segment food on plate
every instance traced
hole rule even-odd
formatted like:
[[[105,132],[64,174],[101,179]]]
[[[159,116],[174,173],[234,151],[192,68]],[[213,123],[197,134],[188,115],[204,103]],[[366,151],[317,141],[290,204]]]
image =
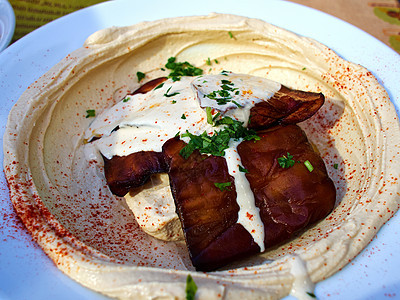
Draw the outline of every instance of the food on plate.
[[[326,171],[323,161],[308,142],[304,133],[299,127],[292,125],[310,118],[324,104],[324,96],[320,93],[295,91],[273,81],[258,77],[224,71],[220,74],[173,78],[165,81],[158,79],[149,81],[144,92],[142,87],[111,108],[99,115],[89,127],[87,141],[104,150],[104,170],[107,183],[114,194],[127,197],[128,203],[138,221],[150,235],[167,240],[182,236],[179,221],[171,211],[160,211],[160,205],[176,209],[178,213],[192,261],[197,270],[210,271],[236,260],[263,251],[289,239],[296,233],[326,216],[335,206],[336,190]],[[163,187],[161,195],[150,177],[159,173],[168,173],[171,189]],[[140,188],[139,196],[146,189],[149,200],[132,196],[136,188]],[[279,159],[290,155],[291,163],[282,167]],[[144,206],[142,210],[159,211],[161,213],[144,215],[140,210]],[[306,169],[305,162],[309,163],[313,169]],[[147,182],[151,182],[150,187],[142,188]],[[168,63],[175,62],[175,58],[170,58]],[[185,132],[174,134],[174,130]]]
[[[231,176],[223,158],[202,155],[198,152],[191,154],[186,161],[179,153],[184,144],[176,138],[167,142],[164,146],[164,152],[170,162],[169,176],[178,211],[180,216],[195,269],[206,271],[213,270],[235,260],[277,245],[286,240],[305,227],[325,217],[333,208],[335,201],[335,187],[327,175],[324,163],[313,150],[300,128],[294,125],[289,125],[258,132],[260,141],[244,141],[238,145],[237,150],[246,173],[244,180],[238,170]],[[286,169],[279,166],[276,157],[289,150],[296,162],[292,167]],[[300,161],[311,161],[314,168],[311,173]],[[246,178],[252,188],[253,195],[247,191]],[[229,183],[223,187],[216,185],[216,183]]]
[[[343,267],[365,247],[381,227],[398,209],[399,186],[398,182],[399,164],[395,164],[400,140],[398,117],[385,90],[368,70],[341,58],[330,49],[311,39],[297,35],[262,21],[233,15],[212,14],[207,16],[186,17],[139,23],[133,26],[108,28],[90,35],[82,47],[71,53],[31,85],[18,100],[10,113],[4,139],[4,170],[15,210],[34,238],[60,270],[87,287],[112,297],[139,299],[144,297],[185,298],[186,282],[196,283],[195,295],[201,299],[280,298],[290,294],[300,297],[312,292],[313,284],[327,278]],[[186,247],[175,210],[162,195],[179,192],[186,179],[164,173],[151,174],[147,171],[165,168],[162,164],[138,165],[144,176],[151,178],[140,188],[130,188],[125,200],[112,194],[104,175],[104,159],[141,151],[148,152],[144,157],[157,160],[164,144],[173,161],[182,157],[174,151],[185,144],[209,136],[219,118],[215,107],[207,109],[212,99],[221,95],[215,90],[203,90],[197,68],[204,70],[204,76],[220,77],[224,70],[278,82],[283,85],[271,85],[271,95],[277,93],[284,85],[283,94],[299,90],[325,95],[325,103],[313,116],[296,125],[289,122],[290,117],[275,114],[267,121],[263,111],[274,111],[264,106],[255,111],[247,129],[259,132],[260,136],[296,132],[292,142],[300,141],[309,156],[297,158],[297,151],[288,149],[277,157],[277,162],[290,168],[278,168],[276,180],[284,187],[284,173],[297,173],[325,177],[321,162],[310,149],[309,143],[317,150],[336,189],[335,207],[328,217],[316,216],[305,208],[303,216],[322,219],[290,240],[264,252],[230,263],[220,270],[206,273],[195,271]],[[209,95],[199,113],[210,121],[199,133],[163,126],[169,136],[148,135],[148,141],[135,142],[129,138],[113,140],[128,133],[134,122],[129,117],[123,125],[116,121],[133,105],[132,99],[146,107],[144,100],[153,92],[153,79],[168,77],[170,70],[164,66],[170,57],[177,57],[175,63],[188,61],[195,66],[172,87],[170,77],[160,89],[174,108],[174,97],[188,90],[174,90],[188,78],[196,78],[197,91]],[[249,162],[242,160],[251,184],[264,186],[252,177],[254,156],[261,150],[256,147],[268,139],[262,138],[255,143],[251,140],[242,142],[236,149],[249,153]],[[170,111],[177,121],[192,121],[201,115],[191,110],[183,113],[176,109]],[[219,117],[235,119],[235,103],[228,100]],[[206,156],[192,145],[183,152],[191,153],[185,163]],[[152,125],[137,113],[135,119],[140,130],[147,132]],[[229,185],[221,179],[214,192],[228,193]],[[162,216],[154,226],[148,222],[147,216]],[[100,117],[117,108],[120,115],[109,114],[109,120]],[[271,122],[287,125],[264,129]],[[179,189],[170,192],[170,180]],[[303,220],[295,218],[294,231]],[[174,171],[186,165],[173,163]],[[122,193],[126,192],[125,186],[116,184]],[[126,98],[140,87],[142,92]],[[182,212],[189,208],[182,200]],[[148,191],[157,196],[148,200]],[[97,127],[100,121],[109,125]],[[215,163],[208,157],[203,162]],[[303,140],[303,131],[310,142]],[[269,193],[269,186],[262,190]],[[179,140],[173,137],[179,132]],[[290,101],[283,106],[291,107]]]

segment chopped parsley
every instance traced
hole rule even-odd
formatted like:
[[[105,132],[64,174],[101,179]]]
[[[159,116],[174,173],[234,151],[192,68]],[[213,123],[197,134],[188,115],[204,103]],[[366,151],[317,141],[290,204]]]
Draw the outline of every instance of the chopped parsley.
[[[234,38],[234,37],[231,31],[228,31],[228,34],[230,38]]]
[[[139,71],[136,73],[138,80],[138,82],[142,81],[145,77],[145,73]]]
[[[182,114],[181,119],[186,119],[186,118],[185,114]]]
[[[208,57],[206,61],[206,65],[211,66],[212,64],[212,60]],[[219,61],[217,59],[213,59],[213,63],[214,62],[217,64],[219,64]]]
[[[234,88],[234,83],[233,83],[229,80],[221,80],[222,85],[221,86],[221,90],[214,91],[208,94],[207,94],[203,96],[216,101],[217,101],[218,105],[222,105],[226,104],[230,102],[234,103],[237,107],[242,107],[242,105],[241,105],[234,100],[233,99],[232,93],[234,92],[235,96],[236,95],[240,94],[238,88]]]
[[[175,100],[172,100],[171,103],[174,104],[178,101]]]
[[[86,118],[93,117],[95,117],[96,113],[95,115],[95,110],[93,109],[89,110],[86,110],[86,114],[87,112]]]
[[[168,94],[172,87],[173,86],[169,87],[167,91],[164,95],[166,97],[170,97],[180,94],[179,92],[171,93],[173,94]]]
[[[309,296],[313,298],[317,298],[315,294],[311,292],[306,292]]]
[[[246,140],[259,140],[260,138],[255,131],[244,127],[242,122],[235,120],[229,117],[225,117],[218,120],[217,121],[214,116],[214,126],[226,125],[223,129],[215,131],[213,135],[209,136],[206,131],[199,135],[194,135],[187,131],[180,136],[183,137],[189,137],[190,141],[185,147],[181,149],[180,154],[183,158],[187,159],[196,149],[200,151],[200,153],[209,154],[216,156],[224,156],[226,148],[229,148],[229,143],[231,139],[237,140],[241,139]]]
[[[206,107],[207,123],[212,125],[214,124],[213,117],[211,110],[212,110],[211,107]]]
[[[161,88],[164,86],[164,82],[162,83],[161,83],[154,88],[154,90]]]
[[[287,155],[283,155],[283,156],[278,158],[277,160],[280,167],[285,168],[289,168],[293,166],[296,162],[293,158],[293,156],[288,152],[287,151]],[[311,172],[315,169],[314,168],[309,160],[306,160],[304,163],[305,167],[307,168],[309,172]],[[297,161],[297,163],[300,163],[300,161]]]
[[[306,67],[303,67],[302,69],[303,71],[306,70]]]
[[[249,173],[249,171],[245,168],[243,166],[239,165],[239,170],[240,172]]]
[[[127,101],[131,100],[131,97],[126,97],[121,101],[125,102],[129,102]]]
[[[334,169],[338,169],[338,164],[336,162],[333,166]]]
[[[220,73],[222,74],[220,75],[229,76],[229,74],[232,72],[224,70]]]
[[[230,190],[229,187],[231,186],[231,182],[227,182],[219,183],[215,182],[217,183],[214,183],[215,186],[221,190],[221,191]]]
[[[168,69],[171,70],[170,75],[169,73],[168,78],[170,78],[174,81],[179,81],[182,75],[183,76],[196,76],[201,75],[203,74],[203,70],[199,68],[195,67],[188,62],[187,61],[183,62],[176,62],[176,58],[171,56],[168,60],[167,64],[164,66]]]
[[[278,164],[283,168],[287,168],[291,167],[295,164],[295,160],[294,160],[292,155],[288,152],[287,151],[287,155],[283,155],[283,156],[278,158]]]
[[[304,162],[304,164],[309,171],[310,172],[311,172],[315,169],[314,168],[310,162],[311,161],[307,160]]]
[[[191,275],[190,274],[187,276],[186,283],[186,287],[185,291],[186,293],[186,300],[193,300],[195,299],[195,295],[197,291],[197,286],[193,279]]]

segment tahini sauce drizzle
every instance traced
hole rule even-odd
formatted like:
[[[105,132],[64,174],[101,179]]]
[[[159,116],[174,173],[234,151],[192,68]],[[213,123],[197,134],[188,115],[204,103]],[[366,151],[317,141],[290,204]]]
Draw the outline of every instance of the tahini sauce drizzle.
[[[127,97],[97,116],[85,133],[86,140],[91,141],[95,138],[100,138],[93,141],[94,149],[109,159],[116,155],[124,156],[141,151],[152,151],[161,152],[163,144],[169,139],[174,137],[178,132],[183,133],[187,131],[198,136],[205,131],[211,136],[217,128],[207,123],[206,107],[210,107],[224,115],[240,121],[246,126],[250,115],[250,110],[256,103],[270,99],[281,87],[279,83],[263,78],[240,74],[235,74],[226,72],[218,75],[207,75],[195,77],[182,77],[180,81],[166,80],[162,87],[146,93]],[[236,148],[241,141],[232,141],[229,148],[225,150],[225,158],[227,162],[229,174],[234,177],[237,194],[237,202],[240,208],[238,222],[246,228],[260,248],[264,252],[264,227],[259,214],[259,210],[255,205],[254,196],[244,172],[238,171],[241,161]],[[220,89],[225,81],[230,80],[232,86],[235,90],[231,93],[233,101],[221,105],[205,96]],[[183,138],[184,142],[189,142],[189,138]],[[239,108],[235,103],[240,104]]]
[[[307,270],[306,264],[299,256],[295,255],[290,255],[289,259],[291,266],[290,273],[293,275],[294,279],[291,290],[290,295],[297,298],[299,300],[310,300],[315,298],[311,296],[315,288],[315,284],[311,280]]]
[[[252,236],[254,240],[260,247],[261,252],[265,251],[264,242],[264,226],[260,216],[259,209],[255,205],[255,198],[244,172],[240,171],[239,166],[241,166],[241,160],[236,148],[241,142],[243,140],[235,141],[231,140],[230,143],[229,148],[225,150],[225,157],[227,164],[229,173],[234,179],[237,196],[237,202],[240,208],[237,223],[241,224]]]

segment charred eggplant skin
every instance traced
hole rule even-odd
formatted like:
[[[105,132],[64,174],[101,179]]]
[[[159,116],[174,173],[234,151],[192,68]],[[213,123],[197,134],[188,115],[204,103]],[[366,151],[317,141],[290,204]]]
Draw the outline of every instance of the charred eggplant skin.
[[[252,129],[260,130],[272,127],[278,125],[283,125],[296,124],[308,119],[316,113],[325,102],[325,96],[321,93],[307,92],[291,89],[282,85],[279,91],[274,94],[268,101],[263,101],[256,104],[250,111],[250,121],[248,127]]]
[[[327,216],[332,211],[336,200],[336,192],[333,182],[329,177],[323,160],[314,150],[303,131],[295,124],[311,117],[324,104],[324,94],[292,90],[282,85],[280,90],[269,100],[258,103],[251,109],[248,127],[257,131],[260,140],[243,141],[237,148],[243,166],[247,171],[246,175],[255,198],[255,205],[259,209],[261,219],[264,225],[264,248],[267,249],[293,238],[295,234]],[[144,185],[153,173],[168,173],[172,193],[185,236],[187,246],[194,266],[198,271],[212,271],[237,260],[259,252],[261,247],[255,243],[252,236],[238,221],[239,206],[236,200],[236,192],[234,179],[229,173],[225,157],[202,155],[197,149],[186,159],[179,152],[187,145],[176,136],[164,143],[162,152],[144,151],[134,153],[123,157],[115,156],[110,159],[104,158],[105,176],[111,191],[118,196],[124,196],[131,189]],[[131,94],[146,93],[164,82],[168,78],[162,77],[148,82]],[[278,164],[278,159],[289,152],[296,162],[289,168],[283,168]],[[229,187],[222,190],[215,183],[228,183]],[[313,172],[309,171],[304,164],[305,160],[312,164]]]
[[[334,206],[336,197],[336,191],[332,181],[328,176],[324,163],[318,154],[314,151],[305,134],[296,124],[286,126],[279,126],[259,132],[260,140],[242,142],[238,147],[239,154],[242,158],[242,164],[248,171],[246,176],[251,186],[264,227],[264,247],[268,249],[291,238],[297,233],[325,217],[330,213]],[[233,179],[229,174],[225,160],[220,157],[201,155],[197,150],[185,161],[178,153],[186,144],[175,137],[164,144],[163,150],[169,166],[169,175],[172,192],[184,231],[186,241],[194,265],[198,271],[212,271],[228,263],[261,251],[260,247],[255,243],[250,233],[240,224],[236,223],[239,209],[236,200],[236,193]],[[279,166],[277,158],[288,152],[292,154],[296,162],[291,168],[283,168]],[[223,191],[216,188],[214,182],[232,182],[231,188]],[[308,160],[315,169],[311,173],[303,162]]]
[[[165,160],[163,153],[151,151],[141,151],[125,156],[115,156],[109,159],[103,156],[105,177],[108,185],[112,193],[118,196],[122,197],[128,193],[130,189],[142,186],[146,183],[152,174],[159,173],[163,173],[167,172],[169,168]]]
[[[328,175],[324,162],[319,154],[315,152],[302,129],[296,125],[280,126],[257,132],[261,139],[255,143],[250,141],[244,141],[237,147],[243,166],[249,171],[246,175],[255,196],[256,205],[260,210],[260,214],[264,224],[265,237],[264,242],[266,249],[292,238],[297,232],[326,217],[334,207],[336,199],[336,190],[333,182]],[[278,158],[288,153],[292,154],[295,164],[289,168],[282,168],[278,163]],[[311,173],[304,164],[307,160],[314,168]]]

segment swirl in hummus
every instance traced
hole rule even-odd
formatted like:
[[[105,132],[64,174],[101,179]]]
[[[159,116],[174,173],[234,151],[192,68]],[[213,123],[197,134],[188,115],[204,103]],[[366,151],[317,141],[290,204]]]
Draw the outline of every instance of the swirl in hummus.
[[[398,177],[400,166],[395,163],[400,139],[398,118],[386,92],[369,71],[358,65],[345,61],[323,45],[261,21],[237,16],[213,14],[208,16],[179,18],[142,23],[130,27],[105,29],[90,36],[82,47],[69,55],[29,87],[11,111],[4,139],[4,167],[15,209],[35,239],[61,270],[85,286],[112,297],[139,299],[148,297],[185,298],[185,279],[190,273],[198,286],[197,296],[204,299],[279,298],[291,293],[299,297],[307,296],[299,282],[315,283],[333,274],[345,265],[366,246],[379,229],[398,209],[399,188]],[[163,76],[162,65],[172,56],[203,68],[207,73],[218,74],[223,70],[269,78],[291,88],[324,93],[327,104],[313,117],[300,125],[318,149],[337,188],[337,206],[330,216],[291,242],[224,270],[205,274],[193,271],[184,245],[180,242],[167,242],[152,238],[142,231],[123,200],[112,195],[105,181],[101,155],[85,143],[85,132],[91,125],[92,118],[85,118],[87,110],[105,111],[140,86],[135,73],[139,71],[146,73],[145,80]],[[206,63],[211,58],[211,67]]]

